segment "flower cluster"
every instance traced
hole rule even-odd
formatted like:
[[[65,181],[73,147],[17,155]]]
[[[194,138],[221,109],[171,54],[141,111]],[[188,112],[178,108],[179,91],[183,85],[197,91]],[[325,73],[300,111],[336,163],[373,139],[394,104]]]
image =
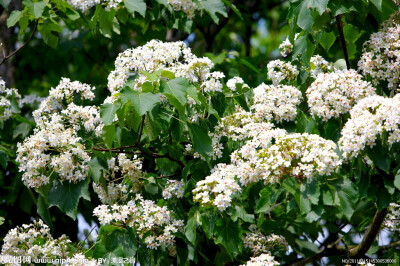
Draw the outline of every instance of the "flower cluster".
[[[302,95],[300,91],[296,88],[292,86],[282,85],[266,85],[263,83],[257,87],[253,91],[254,94],[253,99],[253,104],[251,108],[254,112],[256,117],[260,118],[261,121],[269,121],[274,120],[278,122],[286,121],[290,121],[294,120],[297,114],[296,106],[300,104],[302,99]]]
[[[278,85],[279,84],[283,81],[287,84],[289,84],[297,79],[297,77],[299,73],[299,71],[296,66],[293,65],[289,62],[285,62],[281,60],[273,60],[275,61],[270,61],[267,66],[268,71],[267,75],[274,85]]]
[[[142,169],[142,162],[138,159],[136,155],[130,160],[124,153],[120,153],[117,158],[114,157],[109,160],[107,160],[109,172],[103,176],[107,182],[105,188],[103,183],[97,184],[93,183],[93,189],[98,195],[100,199],[103,204],[111,204],[115,203],[120,200],[125,201],[128,195],[128,191],[133,193],[137,193],[140,189],[143,184],[139,179],[143,176]],[[123,183],[118,183],[117,181],[122,178],[117,178],[117,173],[124,178]]]
[[[88,167],[87,163],[90,159],[82,143],[82,138],[78,136],[78,132],[83,130],[87,133],[93,133],[98,136],[101,132],[103,125],[100,119],[99,111],[97,107],[84,106],[78,106],[73,103],[74,96],[79,93],[82,99],[93,99],[94,95],[91,88],[88,85],[77,82],[72,82],[68,79],[63,78],[57,87],[51,89],[49,97],[41,103],[39,109],[33,112],[34,119],[37,125],[33,135],[25,139],[23,143],[18,143],[17,157],[16,161],[20,163],[19,170],[23,172],[22,180],[27,187],[39,187],[49,183],[49,175],[54,172],[59,176],[61,180],[67,180],[70,182],[78,182],[86,178],[88,171]],[[66,104],[68,104],[66,108],[62,110]]]
[[[20,108],[21,108],[28,105],[28,106],[35,107],[37,108],[40,104],[40,103],[46,99],[46,97],[40,97],[34,94],[29,94],[31,95],[26,95],[23,97],[18,101],[19,107]]]
[[[395,203],[390,203],[388,214],[385,219],[384,222],[384,226],[390,230],[392,231],[396,231],[400,230],[400,205]]]
[[[211,60],[205,57],[201,58],[197,58],[183,42],[172,42],[166,43],[156,40],[152,40],[145,45],[132,49],[128,49],[119,54],[115,62],[115,70],[111,72],[108,78],[108,87],[113,95],[127,82],[128,78],[137,74],[134,85],[135,90],[141,91],[143,83],[147,81],[148,79],[143,72],[154,73],[160,70],[172,72],[177,77],[183,77],[188,79],[192,82],[198,84],[198,88],[202,88],[205,92],[216,91],[221,91],[223,86],[221,80],[225,75],[220,72],[209,72],[214,65]]]
[[[338,117],[342,114],[349,112],[352,107],[360,100],[370,96],[375,95],[375,90],[369,82],[363,81],[361,75],[357,74],[357,72],[353,70],[344,70],[342,71],[338,71],[331,73],[322,73],[318,75],[316,79],[307,90],[306,94],[311,113],[315,116],[321,117],[325,121],[333,117]]]
[[[280,265],[271,254],[267,253],[265,253],[255,257],[251,257],[249,261],[248,260],[246,264],[242,264],[241,266],[269,266]]]
[[[70,5],[74,8],[81,11],[81,12],[85,12],[87,11],[98,4],[102,4],[105,5],[106,10],[110,10],[111,9],[116,8],[124,1],[122,0],[67,0]]]
[[[255,256],[256,255],[263,253],[267,253],[274,250],[287,250],[288,246],[288,244],[283,236],[280,236],[273,234],[266,236],[261,233],[256,231],[257,230],[252,230],[255,232],[247,233],[243,236],[243,243],[245,248],[249,248]]]
[[[168,180],[166,185],[165,188],[162,193],[162,197],[165,199],[178,198],[182,198],[184,193],[184,184],[182,181],[172,180]]]
[[[23,224],[20,228],[19,226],[9,231],[5,237],[1,252],[1,256],[28,256],[32,259],[47,258],[51,259],[54,258],[66,258],[68,254],[67,251],[67,246],[71,241],[64,235],[57,239],[53,239],[50,233],[50,228],[40,220],[38,220],[31,224]],[[9,263],[5,265],[17,265]]]
[[[173,218],[172,213],[165,207],[159,207],[154,201],[148,200],[144,200],[140,195],[136,195],[135,199],[130,201],[125,205],[101,205],[95,208],[93,212],[95,216],[97,216],[101,225],[122,223],[135,230],[136,233],[142,241],[144,245],[151,249],[156,249],[160,246],[173,246],[175,243],[175,233],[183,230],[183,221]]]
[[[342,163],[335,151],[336,147],[335,143],[329,140],[324,139],[319,136],[305,133],[301,134],[286,134],[284,130],[276,129],[260,135],[249,141],[238,150],[231,155],[231,160],[237,167],[247,169],[241,173],[240,178],[241,185],[245,185],[262,180],[266,183],[274,183],[286,176],[292,176],[300,179],[309,178],[318,175],[329,175]],[[272,145],[272,139],[276,140]]]
[[[337,71],[336,67],[331,63],[325,60],[322,56],[318,55],[315,55],[311,57],[310,62],[310,69],[311,77],[316,78],[317,78],[318,75],[322,73],[328,73],[332,72]]]
[[[12,114],[12,103],[11,103],[13,99],[19,99],[20,97],[16,89],[12,89],[6,88],[5,83],[0,76],[0,121],[4,121],[10,118]]]
[[[168,0],[168,3],[172,6],[174,10],[179,11],[183,11],[187,16],[190,19],[194,18],[195,14],[195,13],[198,9],[196,3],[190,0]]]
[[[358,67],[363,74],[370,77],[375,85],[381,80],[388,82],[388,87],[394,90],[398,89],[400,84],[400,25],[396,22],[398,22],[395,17],[399,15],[397,11],[391,18],[383,24],[381,31],[372,34],[369,40],[364,43],[363,53],[358,63]]]
[[[293,47],[293,45],[289,40],[287,37],[279,46],[279,48],[280,52],[283,57],[287,57],[292,51]]]
[[[248,87],[248,85],[244,83],[243,79],[239,77],[235,77],[230,79],[229,79],[226,84],[228,88],[232,91],[236,91],[237,88],[235,87],[239,84],[241,84],[243,89],[243,87]]]
[[[233,194],[242,191],[240,187],[237,183],[235,178],[241,172],[238,168],[233,165],[217,164],[211,172],[211,175],[207,176],[205,180],[200,181],[196,183],[196,188],[192,191],[194,195],[194,201],[199,202],[204,206],[210,206],[214,205],[221,211],[222,211],[229,207],[231,204]]]
[[[339,141],[339,147],[343,152],[343,156],[350,159],[357,156],[368,146],[372,148],[375,144],[376,139],[380,136],[387,136],[387,140],[385,140],[390,146],[395,143],[400,141],[400,95],[398,94],[392,98],[385,98],[381,96],[372,96],[359,101],[350,112],[351,118],[346,123],[342,130],[341,134],[342,136]]]

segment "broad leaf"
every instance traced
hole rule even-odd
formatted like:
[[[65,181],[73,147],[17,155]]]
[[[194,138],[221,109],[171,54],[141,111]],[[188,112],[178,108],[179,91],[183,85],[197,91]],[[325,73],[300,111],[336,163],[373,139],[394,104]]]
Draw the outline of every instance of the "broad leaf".
[[[139,92],[135,91],[128,87],[124,87],[121,91],[121,95],[126,98],[129,99],[136,110],[141,116],[152,110],[157,103],[160,102],[160,94],[144,93],[140,94]]]
[[[77,215],[77,210],[79,199],[83,198],[90,201],[90,197],[88,189],[89,183],[89,179],[85,180],[75,184],[67,181],[62,182],[54,181],[51,188],[49,192],[49,206],[56,206],[63,212],[70,217],[75,220]]]
[[[212,142],[207,132],[204,128],[199,125],[190,123],[187,124],[190,130],[190,135],[193,142],[193,146],[195,151],[204,156],[209,156],[211,155],[213,150],[212,146]]]
[[[106,163],[103,159],[95,157],[90,160],[88,164],[92,178],[95,183],[99,183],[100,182],[100,178],[104,175],[104,173],[108,172],[108,168],[107,161]]]
[[[219,19],[217,15],[218,13],[224,16],[225,17],[227,17],[226,7],[225,6],[221,0],[206,0],[204,1],[199,1],[198,3],[201,7],[203,9],[208,13],[215,23],[218,23]]]
[[[109,103],[101,105],[100,110],[100,114],[101,118],[104,123],[104,124],[108,125],[112,123],[115,117],[115,115],[117,111],[120,107],[120,104],[118,103],[110,104],[112,103]]]
[[[125,5],[127,9],[132,15],[133,16],[135,16],[135,12],[137,12],[143,17],[145,17],[146,7],[146,2],[143,0],[124,0]]]

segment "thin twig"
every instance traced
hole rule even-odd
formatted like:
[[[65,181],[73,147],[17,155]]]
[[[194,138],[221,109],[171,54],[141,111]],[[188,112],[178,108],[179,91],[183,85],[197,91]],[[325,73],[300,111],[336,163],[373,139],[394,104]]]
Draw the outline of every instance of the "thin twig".
[[[2,43],[1,45],[3,48],[3,58],[0,62],[0,66],[2,64],[21,50],[29,43],[37,29],[38,24],[38,20],[36,20],[34,28],[31,34],[25,43],[17,49],[8,55],[5,54],[5,48]]]
[[[345,59],[346,63],[346,66],[349,71],[350,68],[350,64],[348,55],[346,42],[345,37],[343,32],[343,28],[342,21],[341,22],[342,15],[338,15],[334,18],[336,18],[336,22],[338,27],[341,43]]]
[[[81,248],[83,244],[88,238],[91,234],[92,232],[97,226],[95,225],[88,233],[85,237],[85,239],[80,243],[79,244],[77,248],[77,249],[81,250]]]

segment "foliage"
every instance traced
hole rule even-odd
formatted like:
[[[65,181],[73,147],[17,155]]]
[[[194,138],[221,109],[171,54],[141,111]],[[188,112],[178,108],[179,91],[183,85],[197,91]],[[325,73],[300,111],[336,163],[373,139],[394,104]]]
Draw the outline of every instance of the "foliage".
[[[328,264],[338,264],[347,258],[398,258],[400,173],[400,98],[398,92],[400,17],[397,4],[391,0],[338,0],[248,1],[208,0],[202,1],[148,0],[100,1],[24,0],[19,10],[7,11],[11,1],[2,0],[0,4],[7,15],[7,26],[15,31],[12,40],[21,43],[1,61],[13,62],[16,89],[8,89],[12,84],[0,83],[0,171],[1,192],[0,219],[4,241],[2,255],[36,254],[31,258],[87,259],[86,264],[123,265],[137,261],[142,265],[257,265],[321,263],[325,256]],[[78,242],[76,230],[68,231],[68,224],[76,224],[77,214],[82,214],[88,222],[96,221],[99,235],[95,241],[89,235]],[[34,236],[30,242],[15,232],[23,232]],[[377,240],[384,229],[388,245]],[[24,227],[31,217],[43,220]],[[22,214],[16,217],[14,207]]]

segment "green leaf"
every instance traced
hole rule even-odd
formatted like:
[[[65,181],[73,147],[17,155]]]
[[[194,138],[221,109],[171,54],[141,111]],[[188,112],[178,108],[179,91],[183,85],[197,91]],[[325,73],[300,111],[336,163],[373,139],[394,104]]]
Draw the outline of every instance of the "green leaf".
[[[309,2],[309,1],[305,0],[300,6],[299,5],[300,11],[298,14],[297,21],[297,25],[304,30],[308,32],[310,32],[314,23],[314,19],[312,15],[312,11],[310,7],[308,6]]]
[[[314,43],[309,40],[308,36],[304,35],[299,37],[295,40],[295,42],[293,50],[293,58],[295,58],[299,55],[303,63],[307,66],[309,65],[310,59],[312,56],[314,52],[315,48]]]
[[[124,0],[125,5],[127,9],[132,15],[133,16],[135,16],[135,14],[133,13],[137,12],[143,17],[145,17],[146,7],[146,2],[143,0]]]
[[[257,213],[261,213],[265,212],[274,204],[275,204],[281,194],[284,190],[282,189],[276,189],[272,187],[268,186],[266,187],[260,191],[260,199],[258,200],[255,212]],[[296,186],[295,184],[290,182],[291,181],[286,181],[284,187],[290,190],[292,185]],[[297,193],[293,190],[290,192],[294,192],[295,194]]]
[[[4,9],[8,9],[9,3],[10,5],[11,0],[0,0],[0,5],[3,6]]]
[[[0,225],[4,224],[5,218],[4,217],[0,217]]]
[[[160,94],[144,93],[140,94],[139,92],[135,91],[128,87],[124,87],[121,91],[121,96],[125,97],[131,101],[136,110],[141,116],[152,110],[157,103],[160,102]]]
[[[93,258],[103,258],[107,259],[106,263],[109,263],[106,265],[117,265],[113,262],[112,264],[113,258],[123,258],[136,257],[136,253],[138,246],[134,233],[131,229],[122,229],[111,225],[108,225],[100,227],[99,234],[93,254]]]
[[[350,180],[346,179],[340,179],[342,180],[337,180],[334,185],[335,186],[340,205],[343,210],[343,212],[347,219],[350,220],[352,215],[353,215],[358,193],[353,184]]]
[[[90,197],[88,189],[89,183],[89,179],[87,179],[75,184],[67,181],[64,182],[54,181],[51,188],[49,192],[49,206],[56,206],[63,212],[70,217],[75,220],[76,219],[78,203],[80,198],[83,198],[90,201]]]
[[[204,1],[200,1],[198,2],[199,6],[207,12],[216,24],[218,24],[219,19],[217,15],[217,12],[225,17],[227,17],[226,7],[225,6],[221,0],[206,0]]]
[[[6,169],[7,168],[8,156],[6,152],[2,150],[0,150],[0,166],[4,169]]]
[[[242,238],[241,240],[242,233],[240,225],[238,221],[236,223],[227,217],[217,220],[216,225],[215,236],[215,240],[214,238],[216,244],[222,244],[226,249],[229,255],[233,258],[242,251],[242,246]]]
[[[190,130],[190,135],[193,142],[193,146],[195,151],[202,155],[206,157],[211,156],[212,152],[213,151],[211,138],[209,137],[208,133],[204,128],[199,125],[190,123],[187,124]]]
[[[43,39],[46,44],[53,48],[55,48],[57,47],[59,38],[58,37],[55,33],[57,32],[61,32],[61,26],[58,24],[47,21],[44,23],[42,23],[38,25],[38,30],[41,35]]]
[[[194,87],[191,85],[187,79],[180,77],[177,78],[173,79],[166,82],[162,80],[161,81],[160,91],[165,95],[167,96],[171,96],[175,98],[184,106],[187,102],[187,91],[190,87]]]
[[[336,39],[336,34],[335,36],[334,32],[327,32],[325,31],[322,36],[320,40],[320,45],[328,52],[330,48],[334,43]]]
[[[363,4],[358,1],[340,0],[329,1],[328,7],[330,8],[333,15],[333,16],[337,16],[337,15],[349,13],[353,11],[357,12],[357,7],[360,8],[360,4]],[[356,4],[357,2],[357,6]]]
[[[334,200],[332,194],[329,190],[324,190],[322,193],[322,198],[325,205],[332,206],[334,205]]]
[[[242,221],[250,223],[254,223],[255,221],[255,219],[254,214],[248,214],[244,208],[239,206],[235,206],[233,212],[231,216],[231,218],[235,223],[239,217]]]
[[[115,138],[116,134],[116,129],[114,125],[107,125],[103,127],[102,133],[102,137],[107,148],[111,149],[112,148],[112,144]]]
[[[398,189],[400,190],[400,170],[399,170],[396,175],[394,181],[394,186]]]
[[[188,95],[194,99],[197,104],[201,105],[206,109],[208,109],[207,99],[204,96],[204,95],[193,86],[186,91]]]
[[[367,148],[367,152],[368,156],[373,162],[376,167],[384,171],[388,174],[389,174],[390,170],[391,161],[387,153],[387,149],[384,148],[380,140],[376,140],[373,148]]]
[[[145,185],[145,191],[150,194],[153,195],[157,194],[158,192],[158,187],[156,183],[147,183],[149,184]]]
[[[208,212],[201,213],[200,218],[202,228],[205,233],[208,239],[212,237],[214,233],[217,216],[215,212],[210,211]]]
[[[115,115],[117,111],[120,107],[120,104],[118,103],[110,104],[112,103],[108,103],[100,106],[100,114],[101,118],[104,123],[104,124],[108,125],[112,123],[115,117]]]
[[[239,9],[232,3],[228,0],[222,0],[225,5],[232,9],[235,14],[242,20],[243,20],[243,18],[241,14]]]
[[[7,20],[7,27],[9,28],[13,26],[22,18],[23,14],[23,12],[15,10],[9,15],[9,18]]]
[[[23,3],[28,9],[29,11],[35,18],[36,19],[42,16],[44,10],[47,4],[45,1],[41,1],[33,2],[30,0],[24,0]]]
[[[45,223],[51,228],[53,229],[53,225],[49,210],[49,205],[48,203],[43,196],[39,194],[37,202],[37,212]]]
[[[311,117],[305,114],[301,111],[299,111],[297,116],[296,119],[296,132],[300,133],[304,133],[305,132],[311,134],[318,134],[319,132],[318,130],[316,121]]]
[[[195,244],[196,238],[197,219],[197,217],[198,213],[196,211],[189,219],[185,226],[184,231],[186,236],[190,243]]]
[[[385,188],[381,188],[377,195],[377,204],[378,210],[381,210],[385,208],[389,207],[391,201],[391,197],[389,193]]]
[[[307,178],[306,180],[304,194],[311,202],[313,204],[318,206],[320,194],[320,189],[318,180],[315,178]]]
[[[91,159],[88,164],[92,178],[95,183],[99,183],[100,182],[100,178],[106,173],[108,172],[108,167],[107,162],[100,158],[95,157]]]
[[[303,256],[308,257],[318,253],[319,251],[318,246],[315,244],[306,240],[296,239],[295,240],[296,244],[298,245],[299,253],[301,253]]]
[[[382,0],[371,0],[371,3],[380,11],[382,11]]]
[[[101,5],[97,5],[96,8],[96,13],[95,15],[98,20],[100,33],[106,37],[111,38],[113,30],[113,25],[115,14],[115,10],[107,11],[103,9]]]
[[[350,59],[353,59],[357,53],[357,49],[356,42],[361,36],[364,32],[365,31],[360,31],[360,29],[350,24],[346,24],[343,28],[343,31],[347,45],[347,49],[348,53]]]
[[[324,13],[327,8],[327,7],[329,0],[309,0],[304,2],[308,2],[307,5],[308,8],[315,8],[321,16]]]
[[[309,196],[306,190],[306,188],[304,184],[300,184],[300,189],[301,193],[297,194],[295,197],[300,209],[300,213],[302,214],[306,214],[310,212],[311,210],[311,201],[308,196]]]

